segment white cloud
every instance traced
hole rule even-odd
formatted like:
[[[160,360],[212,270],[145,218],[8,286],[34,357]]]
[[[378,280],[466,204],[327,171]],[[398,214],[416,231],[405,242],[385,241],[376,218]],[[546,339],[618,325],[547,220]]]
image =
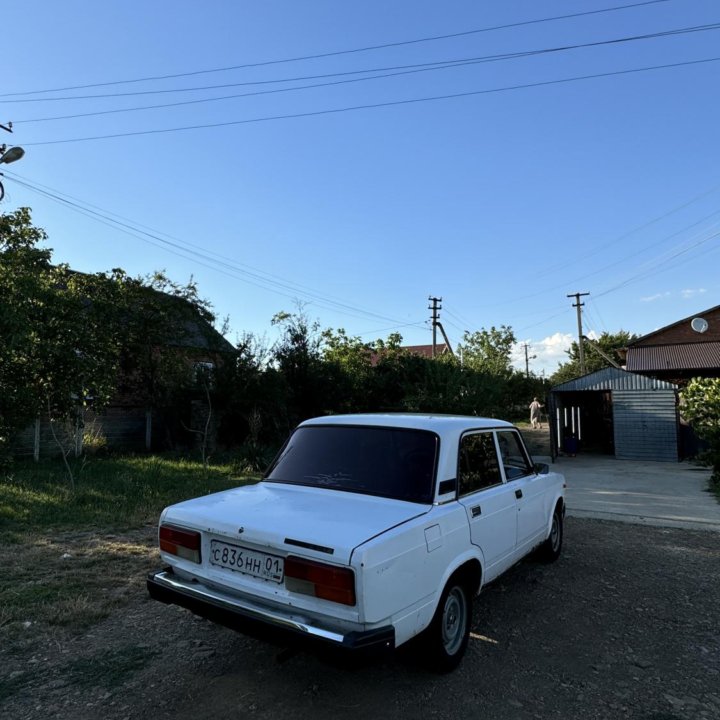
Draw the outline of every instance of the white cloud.
[[[660,299],[666,297],[668,297],[672,294],[669,292],[665,292],[663,293],[657,293],[653,295],[639,298],[641,302],[652,302]]]
[[[706,288],[690,288],[672,292],[668,291],[660,292],[649,296],[641,297],[639,301],[647,303],[653,302],[665,298],[667,298],[679,295],[684,299],[689,299],[707,292]]]
[[[523,345],[527,344],[529,356],[534,358],[529,361],[529,368],[532,373],[540,374],[544,371],[546,376],[555,372],[559,363],[568,361],[567,351],[570,347],[572,342],[578,340],[573,334],[556,332],[552,335],[536,341],[527,338],[515,344],[512,355],[513,366],[521,370],[525,371],[525,353]],[[590,332],[587,337],[597,338],[595,333]]]
[[[684,299],[688,299],[694,297],[694,296],[703,294],[708,291],[704,288],[698,288],[696,289],[685,289],[681,290],[681,295]]]

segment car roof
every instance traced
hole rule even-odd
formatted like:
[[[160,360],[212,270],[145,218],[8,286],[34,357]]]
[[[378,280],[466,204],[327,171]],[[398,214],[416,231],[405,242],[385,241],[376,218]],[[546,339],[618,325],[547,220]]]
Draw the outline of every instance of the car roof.
[[[461,433],[467,430],[474,429],[504,428],[513,427],[511,423],[501,420],[481,417],[454,415],[409,413],[369,413],[363,414],[332,415],[314,418],[305,421],[299,426],[324,425],[351,425],[377,427],[387,427],[426,430],[434,432],[440,435]]]

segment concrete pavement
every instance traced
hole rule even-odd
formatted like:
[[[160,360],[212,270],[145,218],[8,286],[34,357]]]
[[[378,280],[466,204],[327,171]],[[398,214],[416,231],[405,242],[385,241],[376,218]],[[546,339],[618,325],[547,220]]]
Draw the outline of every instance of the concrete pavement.
[[[566,493],[567,513],[571,516],[599,518],[640,524],[720,531],[720,504],[714,495],[707,490],[710,470],[687,462],[677,463],[620,460],[611,456],[593,455],[579,455],[575,457],[559,457],[549,467],[565,475],[568,487]]]

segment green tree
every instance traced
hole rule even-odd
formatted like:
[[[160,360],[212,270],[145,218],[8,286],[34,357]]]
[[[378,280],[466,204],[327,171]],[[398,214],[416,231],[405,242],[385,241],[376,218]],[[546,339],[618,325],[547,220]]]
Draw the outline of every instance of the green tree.
[[[690,422],[697,435],[708,443],[708,448],[700,458],[713,469],[712,480],[716,487],[720,488],[720,378],[693,378],[681,392],[680,396],[681,404],[681,412],[684,418]]]
[[[268,448],[273,448],[287,433],[285,408],[286,404],[285,389],[278,370],[269,366],[270,352],[264,340],[246,332],[239,339],[234,357],[229,359],[218,367],[215,374],[214,400],[220,420],[219,439],[224,445],[238,448],[245,468],[254,471],[260,469],[270,460]],[[277,421],[282,416],[282,423]]]
[[[46,232],[33,226],[29,209],[24,208],[0,216],[0,450],[8,451],[10,438],[41,414],[49,414],[53,430],[68,421],[79,428],[85,407],[102,408],[119,389],[128,398],[140,399],[149,409],[169,408],[178,400],[179,392],[192,386],[193,368],[188,359],[194,348],[211,349],[218,336],[210,326],[214,318],[208,304],[200,299],[194,282],[183,285],[173,283],[161,272],[144,279],[130,277],[120,270],[92,275],[71,271],[66,265],[52,266],[50,249],[39,246],[47,240]]]
[[[42,332],[42,341],[37,347],[38,366],[41,371],[36,379],[37,387],[49,404],[51,416],[66,418],[87,407],[104,407],[115,390],[122,338],[117,319],[118,287],[103,273],[90,275],[71,272],[65,265],[51,269],[48,275],[49,285],[46,304],[41,305],[38,319]]]
[[[172,437],[165,438],[168,444],[173,444],[183,424],[177,422],[181,416],[186,426],[192,426],[189,399],[194,389],[201,399],[206,397],[206,389],[198,384],[192,355],[203,357],[218,350],[215,344],[219,338],[213,329],[214,315],[208,302],[200,298],[197,287],[192,279],[185,285],[170,280],[163,272],[157,272],[145,277],[131,278],[123,270],[115,269],[111,274],[119,295],[116,308],[119,331],[122,339],[121,370],[117,391],[124,397],[144,405],[147,419],[146,443],[149,447],[153,442],[150,433],[153,417],[161,416],[164,420],[163,424]]]
[[[39,400],[34,381],[37,376],[37,369],[34,359],[41,337],[35,324],[38,305],[46,298],[48,285],[47,277],[50,269],[51,250],[36,247],[48,238],[43,230],[32,225],[29,208],[21,208],[15,212],[0,215],[0,451],[4,447],[6,453],[10,435],[26,426],[38,412]]]
[[[485,329],[471,333],[467,331],[464,333],[462,342],[458,346],[457,353],[462,359],[463,366],[476,371],[501,378],[509,378],[514,372],[511,362],[512,350],[516,340],[513,330],[508,326],[502,325],[498,328],[492,326],[489,330]]]
[[[15,212],[0,216],[0,415],[0,443],[7,453],[10,436],[26,427],[36,417],[45,412],[56,422],[75,418],[89,404],[102,405],[112,392],[119,355],[119,341],[114,317],[117,297],[112,283],[104,274],[86,275],[72,272],[65,266],[51,266],[51,250],[37,247],[48,238],[44,231],[32,225],[29,208],[21,208]]]
[[[326,365],[328,375],[336,377],[340,385],[336,390],[337,405],[332,410],[338,412],[353,412],[372,409],[374,377],[375,373],[374,363],[375,353],[374,343],[363,342],[360,337],[349,337],[343,328],[336,330],[327,329],[322,332],[322,361]]]
[[[608,367],[613,365],[597,351],[596,346],[606,355],[610,357],[619,365],[625,364],[623,356],[619,351],[623,349],[638,336],[623,330],[613,333],[603,332],[597,340],[590,342],[584,340],[583,345],[586,374]],[[550,378],[550,384],[555,385],[572,380],[582,375],[580,365],[578,341],[574,341],[568,351],[569,361],[565,363],[561,363],[556,371]]]
[[[319,323],[311,322],[301,307],[296,313],[279,312],[273,317],[272,324],[281,328],[281,336],[273,349],[273,361],[283,383],[286,402],[285,408],[278,408],[279,412],[285,411],[287,432],[299,422],[310,417],[324,414],[332,409],[336,389],[329,380],[321,353],[322,339]]]

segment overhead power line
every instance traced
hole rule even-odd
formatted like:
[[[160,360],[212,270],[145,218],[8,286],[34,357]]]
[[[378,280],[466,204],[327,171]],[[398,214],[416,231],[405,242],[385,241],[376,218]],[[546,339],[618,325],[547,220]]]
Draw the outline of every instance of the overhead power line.
[[[32,146],[80,142],[176,132],[232,126],[272,121],[313,117],[363,110],[376,109],[467,97],[563,84],[602,78],[697,65],[720,61],[720,56],[696,60],[615,71],[509,86],[441,95],[344,107],[297,113],[285,114],[214,123],[200,124],[169,128],[134,131],[56,140],[25,142],[24,146]]]
[[[679,250],[673,254],[663,259],[658,260],[654,265],[633,275],[603,291],[596,293],[595,297],[602,297],[624,288],[633,283],[661,273],[671,269],[675,269],[680,263],[674,262],[677,258],[712,240],[720,237],[720,231],[718,231],[706,236],[689,246]],[[706,250],[705,252],[711,252],[720,249],[719,247],[714,247]]]
[[[5,103],[38,103],[95,99],[106,99],[203,91],[236,87],[267,85],[377,73],[391,73],[352,79],[344,82],[355,82],[415,73],[443,70],[483,63],[539,56],[595,47],[598,47],[712,31],[720,29],[720,23],[712,23],[703,25],[679,28],[640,35],[627,36],[591,42],[482,56],[459,58],[430,62],[400,65],[309,75],[182,88],[172,88],[116,93],[65,96],[45,98],[29,98],[5,100]],[[335,83],[322,83],[296,88],[288,88],[249,94],[257,94],[320,87]]]
[[[622,265],[626,265],[628,260],[654,249],[668,241],[720,214],[720,210],[716,210],[666,236],[659,240],[654,238],[647,244],[628,254],[623,256],[612,262],[596,267],[592,270],[574,278],[573,283],[586,280],[592,277],[606,273],[610,269]],[[540,291],[516,297],[515,300],[525,300],[544,295],[551,291],[565,287],[566,283],[559,283],[552,286],[545,287]],[[563,265],[555,266],[547,270],[556,274],[559,270],[573,263],[568,263]],[[606,249],[617,242],[615,241],[599,244]],[[583,257],[590,257],[597,252],[587,252]],[[672,213],[667,213],[657,219],[663,219]],[[656,221],[652,221],[641,227],[646,227]],[[624,238],[630,235],[634,230],[622,236]],[[684,208],[691,203],[687,203],[678,209]],[[601,293],[600,296],[606,293]]]
[[[690,199],[626,232],[614,239],[596,243],[597,248],[593,250],[583,249],[580,257],[562,264],[554,263],[536,273],[540,275],[557,274],[559,270],[572,266],[579,259],[585,260],[630,237],[687,208],[697,202],[720,190],[720,185],[716,185]],[[592,270],[572,279],[572,283],[575,284],[599,274],[604,274],[608,270],[619,265],[626,264],[630,259],[654,249],[668,241],[720,214],[720,210],[716,210],[699,219],[659,239],[654,237],[651,242],[609,263],[596,267]],[[552,286],[545,286],[542,290],[514,296],[511,301],[516,302],[524,301],[546,295],[549,292],[565,288],[567,283],[563,282]],[[506,306],[507,302],[494,304],[502,304]]]
[[[11,178],[13,182],[99,222],[199,265],[222,273],[251,285],[294,299],[301,297],[311,300],[320,307],[360,318],[396,323],[396,327],[409,325],[394,318],[358,307],[319,293],[293,282],[248,266],[244,266],[222,255],[209,252],[187,241],[170,240],[155,231],[149,231],[133,221],[124,221],[121,216],[98,208],[51,189],[31,183],[14,173],[6,172],[6,177]],[[424,329],[424,323],[419,321],[411,324]]]
[[[720,231],[710,228],[702,234],[698,234],[682,245],[669,250],[657,258],[648,262],[644,268],[603,290],[593,292],[594,298],[604,297],[627,287],[635,283],[671,270],[675,270],[678,266],[702,255],[714,252],[720,251],[720,244],[716,244],[691,257],[686,257],[678,262],[678,258],[685,256],[690,252],[720,237]],[[541,325],[564,314],[560,312],[545,317],[541,320],[524,326],[518,329],[519,332]],[[539,311],[540,313],[552,312],[554,307]],[[547,294],[548,290],[552,290],[555,288],[546,288],[542,294]],[[673,233],[670,237],[673,237],[679,233]],[[575,297],[575,293],[567,297]],[[534,313],[526,311],[526,315]],[[577,278],[568,282],[575,282]],[[692,227],[698,223],[693,223]],[[599,310],[595,308],[599,315]]]
[[[528,20],[468,30],[449,34],[437,35],[335,51],[233,65],[217,68],[197,70],[179,73],[150,76],[37,90],[0,94],[0,97],[14,97],[20,95],[40,94],[98,87],[181,78],[207,74],[326,58],[444,40],[526,26],[626,10],[668,2],[670,0],[646,0],[641,2],[549,17]]]
[[[603,297],[625,288],[634,283],[677,268],[681,264],[694,258],[686,257],[678,262],[678,258],[720,237],[720,231],[715,230],[715,226],[702,233],[697,234],[682,245],[670,249],[660,256],[650,261],[638,272],[631,275],[601,291],[593,291],[594,298]],[[546,323],[564,314],[564,310],[547,316],[540,320],[517,329],[517,332],[522,332]],[[552,313],[556,307],[563,306],[554,306],[539,310],[535,312],[528,310],[524,311],[525,316],[536,314]],[[659,244],[698,224],[700,224],[696,222],[677,232],[671,234],[659,242],[655,242],[654,246]],[[692,257],[696,258],[705,254],[720,250],[720,245],[715,245]],[[545,295],[561,286],[546,288],[540,293],[534,293],[532,297]],[[584,275],[579,278],[570,278],[564,284],[573,283],[588,276]],[[593,300],[595,311],[599,314],[599,310]],[[610,265],[616,265],[625,261],[621,260]],[[647,249],[631,254],[636,255]],[[601,319],[601,325],[605,326]]]
[[[352,77],[347,79],[219,96],[166,103],[128,107],[36,118],[20,119],[16,123],[29,123],[53,121],[192,105],[240,98],[300,91],[375,80],[407,75],[466,67],[473,65],[532,57],[594,47],[606,46],[644,40],[676,36],[684,34],[720,29],[720,23],[664,31],[650,34],[630,36],[599,41],[532,50],[426,63],[349,71],[308,76],[236,83],[189,88],[155,90],[132,93],[10,100],[5,102],[37,102],[116,98],[120,97],[198,91],[244,86],[276,84],[326,78],[365,74],[365,77]],[[382,73],[373,75],[367,73]]]

